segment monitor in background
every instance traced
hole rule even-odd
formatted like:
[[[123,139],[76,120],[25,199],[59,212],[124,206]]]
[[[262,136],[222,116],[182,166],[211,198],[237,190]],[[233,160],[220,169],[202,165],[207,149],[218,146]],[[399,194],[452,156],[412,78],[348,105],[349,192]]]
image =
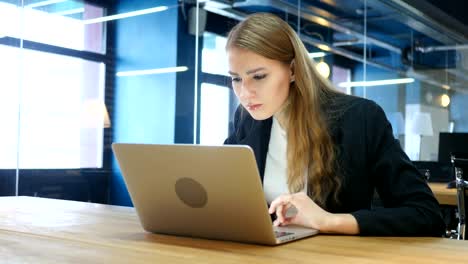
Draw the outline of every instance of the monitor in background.
[[[438,160],[441,165],[450,165],[450,153],[456,152],[467,153],[468,151],[468,133],[454,133],[440,132],[439,135]]]

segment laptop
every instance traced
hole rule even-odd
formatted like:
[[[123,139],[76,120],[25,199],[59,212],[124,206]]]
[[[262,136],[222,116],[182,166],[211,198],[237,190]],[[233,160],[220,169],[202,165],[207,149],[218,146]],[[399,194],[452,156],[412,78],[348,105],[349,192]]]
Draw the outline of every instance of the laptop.
[[[177,144],[173,145],[137,144],[113,143],[112,148],[121,170],[126,185],[142,226],[148,232],[181,236],[271,245],[275,245],[318,234],[318,230],[296,226],[274,227],[270,217],[253,151],[250,147],[237,145],[211,146]]]

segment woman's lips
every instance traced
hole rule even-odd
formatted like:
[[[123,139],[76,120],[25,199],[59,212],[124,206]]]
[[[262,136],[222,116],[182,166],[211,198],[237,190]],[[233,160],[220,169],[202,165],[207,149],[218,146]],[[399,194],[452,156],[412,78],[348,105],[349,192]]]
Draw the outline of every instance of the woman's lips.
[[[259,109],[262,105],[263,104],[251,104],[247,105],[248,110],[253,111],[255,111]]]

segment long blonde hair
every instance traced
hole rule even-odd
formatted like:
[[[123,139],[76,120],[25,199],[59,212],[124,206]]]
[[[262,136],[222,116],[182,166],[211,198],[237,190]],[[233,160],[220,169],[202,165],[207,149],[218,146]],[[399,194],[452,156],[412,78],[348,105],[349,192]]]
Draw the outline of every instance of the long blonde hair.
[[[308,55],[307,49],[294,31],[287,23],[277,16],[266,13],[257,13],[248,17],[232,29],[228,37],[226,49],[233,47],[243,48],[270,59],[279,61],[288,65],[293,64],[292,69],[296,79],[290,86],[289,94],[287,142],[288,186],[290,192],[297,192],[303,189],[305,185],[304,174],[307,170],[308,195],[318,204],[325,208],[331,195],[334,203],[338,203],[338,193],[341,187],[341,179],[337,173],[335,162],[336,157],[335,146],[329,131],[329,125],[322,106],[338,93],[327,80],[319,75]]]

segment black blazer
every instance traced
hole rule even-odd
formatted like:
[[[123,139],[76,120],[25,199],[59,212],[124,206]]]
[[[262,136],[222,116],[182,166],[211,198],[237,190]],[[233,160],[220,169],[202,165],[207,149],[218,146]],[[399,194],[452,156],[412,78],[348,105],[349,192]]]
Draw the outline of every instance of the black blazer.
[[[332,138],[337,148],[337,160],[343,184],[339,194],[340,204],[336,205],[328,204],[326,209],[333,213],[350,213],[355,217],[358,223],[361,235],[416,236],[440,236],[444,233],[445,225],[441,216],[438,203],[426,182],[401,148],[398,140],[393,137],[391,126],[380,106],[372,101],[352,96],[341,95],[334,101],[340,101],[339,107],[339,114],[329,111],[326,116],[333,116],[329,121],[329,127]],[[254,151],[260,175],[263,182],[263,177],[271,130],[272,118],[260,121],[254,120],[240,105],[234,117],[234,132],[226,139],[225,144],[238,144],[249,145]],[[377,207],[372,204],[376,190],[382,202],[382,206]],[[332,104],[328,104],[327,108],[332,108]]]

